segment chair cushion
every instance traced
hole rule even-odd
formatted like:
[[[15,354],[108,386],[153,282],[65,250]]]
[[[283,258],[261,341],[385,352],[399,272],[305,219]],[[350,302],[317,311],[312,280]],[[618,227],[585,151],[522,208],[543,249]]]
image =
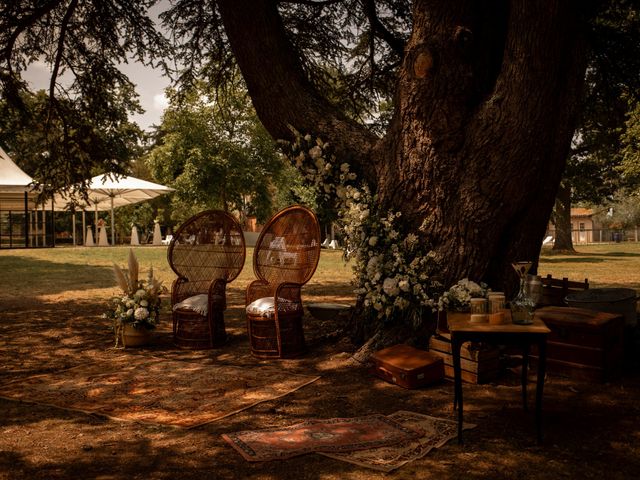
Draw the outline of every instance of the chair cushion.
[[[208,294],[199,294],[194,296],[189,297],[173,306],[173,310],[184,309],[193,311],[201,315],[206,316],[208,313]],[[216,303],[223,302],[223,297],[219,295],[213,295],[212,298],[213,302]]]
[[[247,306],[246,309],[247,314],[258,316],[263,316],[269,318],[273,317],[275,312],[274,303],[274,297],[265,297],[256,300]],[[302,304],[283,298],[278,298],[278,313],[287,314],[302,312]]]

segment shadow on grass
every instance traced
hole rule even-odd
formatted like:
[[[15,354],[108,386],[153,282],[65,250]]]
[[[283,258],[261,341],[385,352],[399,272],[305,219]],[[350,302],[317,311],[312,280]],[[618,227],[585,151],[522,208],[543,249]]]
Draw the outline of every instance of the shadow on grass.
[[[603,252],[599,253],[595,252],[584,253],[578,252],[573,253],[557,252],[548,251],[550,252],[545,252],[540,256],[546,261],[552,261],[552,259],[556,258],[560,261],[569,261],[572,259],[583,259],[586,257],[624,257],[629,258],[640,257],[640,253],[610,251],[612,252]]]
[[[617,259],[605,258],[594,258],[593,253],[588,256],[576,256],[568,257],[564,256],[560,257],[541,257],[541,260],[545,263],[554,264],[554,263],[558,264],[571,263],[575,264],[586,263],[603,263],[609,261],[614,261]]]
[[[46,294],[60,293],[70,290],[85,290],[114,285],[113,272],[109,266],[82,265],[69,263],[59,263],[20,256],[0,257],[0,269],[9,281],[6,284],[8,289],[19,291],[27,291],[33,294],[48,293]]]

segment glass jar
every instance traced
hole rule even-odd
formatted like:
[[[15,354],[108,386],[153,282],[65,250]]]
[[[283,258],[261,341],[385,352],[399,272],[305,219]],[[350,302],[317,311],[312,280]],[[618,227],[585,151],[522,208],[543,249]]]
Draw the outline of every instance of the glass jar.
[[[533,324],[533,316],[536,305],[535,301],[528,295],[527,290],[526,277],[523,275],[520,279],[520,288],[518,293],[515,298],[510,301],[510,308],[512,316],[512,321],[514,324],[525,325]]]
[[[541,304],[543,295],[543,289],[542,280],[539,275],[527,275],[527,290],[528,296],[532,299],[536,306],[538,306]]]

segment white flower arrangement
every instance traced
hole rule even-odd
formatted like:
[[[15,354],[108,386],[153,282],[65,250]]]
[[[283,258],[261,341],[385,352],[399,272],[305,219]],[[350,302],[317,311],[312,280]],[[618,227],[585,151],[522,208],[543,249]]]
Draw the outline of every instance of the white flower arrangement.
[[[465,311],[469,309],[471,298],[486,298],[489,291],[488,286],[484,283],[479,284],[466,278],[460,280],[440,296],[438,303],[439,310],[460,311]]]
[[[419,326],[426,311],[436,311],[439,307],[438,298],[443,286],[431,277],[430,273],[435,268],[435,254],[419,241],[419,232],[410,232],[404,237],[396,226],[401,216],[400,212],[378,212],[375,199],[366,185],[356,182],[357,178],[347,162],[339,163],[331,151],[331,146],[319,139],[314,139],[308,134],[304,136],[294,130],[296,137],[295,143],[289,144],[291,161],[303,174],[306,180],[325,201],[335,200],[345,237],[345,258],[354,260],[356,292],[367,312],[378,320],[389,321],[399,318]]]
[[[154,278],[151,267],[146,281],[138,280],[139,265],[134,253],[130,250],[128,261],[128,271],[125,271],[115,264],[113,268],[116,281],[118,285],[122,290],[124,295],[113,297],[111,303],[111,307],[103,317],[113,320],[116,337],[124,324],[130,324],[136,328],[154,329],[158,322],[161,302],[160,295],[166,290],[161,281]]]

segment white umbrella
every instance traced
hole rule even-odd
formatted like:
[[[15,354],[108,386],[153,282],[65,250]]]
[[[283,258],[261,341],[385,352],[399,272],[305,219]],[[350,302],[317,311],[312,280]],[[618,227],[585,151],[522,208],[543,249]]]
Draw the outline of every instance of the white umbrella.
[[[66,210],[69,203],[75,199],[80,208],[90,208],[94,209],[97,223],[97,212],[111,210],[111,242],[113,246],[115,240],[114,223],[114,208],[146,201],[175,190],[166,186],[129,176],[121,176],[117,178],[115,174],[110,173],[96,176],[92,178],[87,189],[89,203],[83,199],[79,200],[80,197],[67,196],[59,194],[54,196],[54,210]]]

